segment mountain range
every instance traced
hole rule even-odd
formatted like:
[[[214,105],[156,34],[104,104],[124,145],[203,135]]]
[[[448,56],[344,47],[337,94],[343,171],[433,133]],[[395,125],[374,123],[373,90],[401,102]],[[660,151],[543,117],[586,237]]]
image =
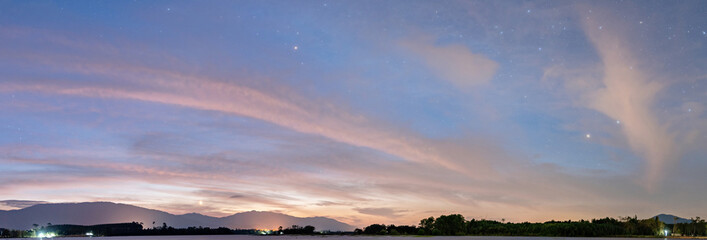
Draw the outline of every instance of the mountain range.
[[[688,219],[678,217],[674,215],[666,214],[660,214],[652,218],[656,218],[657,217],[659,221],[660,221],[667,224],[682,223],[691,223],[692,221]]]
[[[195,213],[176,215],[161,211],[139,207],[131,205],[108,202],[87,202],[83,203],[51,203],[39,204],[16,210],[0,210],[0,228],[24,230],[32,228],[34,223],[43,226],[50,224],[65,224],[88,225],[131,222],[141,222],[145,228],[160,227],[164,224],[177,228],[196,227],[225,227],[233,229],[276,229],[280,226],[285,228],[295,225],[302,226],[311,225],[315,227],[317,231],[327,230],[332,231],[352,231],[354,227],[334,219],[323,217],[313,217],[301,218],[273,212],[264,212],[254,211],[238,213],[233,215],[218,218]]]
[[[32,228],[34,223],[42,226],[64,224],[89,225],[114,223],[137,222],[143,223],[144,228],[160,227],[164,224],[177,228],[196,227],[227,227],[233,229],[276,229],[280,226],[285,228],[295,225],[301,226],[312,225],[319,231],[325,230],[334,231],[352,231],[354,227],[334,219],[323,217],[313,217],[301,218],[279,213],[254,211],[243,212],[224,217],[213,217],[195,213],[176,215],[162,211],[144,208],[131,205],[108,202],[85,202],[83,203],[42,203],[16,210],[0,210],[0,228],[24,230]],[[668,214],[660,214],[653,217],[667,224],[680,223],[690,223],[691,220]]]

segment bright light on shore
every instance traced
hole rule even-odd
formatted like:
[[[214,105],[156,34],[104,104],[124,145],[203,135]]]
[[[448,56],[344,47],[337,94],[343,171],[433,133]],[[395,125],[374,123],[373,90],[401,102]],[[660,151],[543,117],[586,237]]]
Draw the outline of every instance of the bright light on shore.
[[[56,234],[54,233],[44,233],[40,232],[37,237],[40,238],[52,238],[56,236]]]

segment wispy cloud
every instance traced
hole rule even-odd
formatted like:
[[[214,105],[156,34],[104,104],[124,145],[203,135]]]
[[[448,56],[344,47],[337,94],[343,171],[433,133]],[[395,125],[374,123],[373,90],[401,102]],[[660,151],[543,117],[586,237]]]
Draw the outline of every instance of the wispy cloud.
[[[423,36],[418,39],[414,38],[402,42],[401,45],[421,59],[430,69],[436,75],[442,80],[446,81],[463,90],[468,90],[476,86],[487,84],[493,77],[496,73],[499,67],[498,63],[479,53],[474,53],[466,46],[456,43],[446,44],[442,43],[438,43],[429,37]]]
[[[371,215],[381,216],[391,218],[396,218],[398,217],[403,213],[407,211],[403,210],[399,210],[391,208],[355,208],[355,210],[359,212],[359,213]]]
[[[374,223],[416,224],[421,217],[458,212],[468,217],[527,221],[628,215],[651,216],[667,206],[683,212],[707,208],[700,194],[706,186],[698,185],[688,193],[664,186],[681,186],[705,180],[702,143],[706,140],[704,70],[695,69],[705,58],[698,54],[705,36],[692,27],[660,26],[668,17],[656,13],[647,21],[645,11],[622,3],[593,3],[590,10],[571,2],[504,3],[428,2],[408,4],[392,1],[396,12],[364,4],[283,3],[276,7],[260,3],[222,9],[229,14],[215,17],[213,6],[203,5],[177,20],[172,12],[153,13],[159,3],[142,3],[152,7],[126,6],[115,18],[71,12],[95,20],[80,26],[41,23],[47,19],[64,19],[66,12],[51,7],[35,9],[30,13],[0,10],[12,23],[0,29],[0,113],[0,189],[6,199],[39,199],[57,201],[117,201],[181,214],[195,211],[222,216],[249,210],[277,211],[298,216],[335,216],[360,225]],[[149,17],[138,27],[129,27],[134,11]],[[616,17],[605,5],[612,5],[611,9],[638,9]],[[663,64],[667,52],[690,59],[671,58],[675,65]],[[698,206],[690,209],[673,205],[675,195],[687,206]],[[209,27],[195,29],[183,26],[187,24]],[[45,18],[28,18],[41,13]]]
[[[601,21],[592,16],[586,18],[584,25],[587,35],[596,48],[601,58],[603,68],[601,80],[602,86],[597,89],[587,93],[585,101],[586,106],[602,113],[621,124],[621,130],[632,150],[646,160],[646,187],[650,187],[661,180],[664,174],[664,169],[672,164],[678,157],[675,146],[675,133],[669,131],[668,127],[654,110],[657,96],[665,87],[663,83],[651,78],[648,69],[641,69],[642,63],[631,54],[628,40],[620,38],[620,27],[603,26]]]
[[[176,105],[206,110],[225,112],[259,119],[301,132],[323,136],[338,141],[357,146],[373,148],[402,158],[406,160],[440,165],[454,171],[471,171],[441,156],[423,140],[409,135],[400,135],[382,129],[361,116],[357,116],[331,109],[309,111],[291,103],[277,99],[255,90],[232,85],[205,80],[191,81],[196,79],[187,78],[180,84],[170,84],[165,81],[163,87],[174,92],[129,90],[125,89],[93,87],[72,87],[50,84],[35,85],[23,84],[6,84],[0,87],[0,91],[36,91],[46,93],[105,98],[127,99]],[[313,104],[302,104],[309,106],[317,106]]]
[[[24,200],[2,200],[1,202],[0,200],[0,205],[2,205],[15,209],[20,209],[32,206],[39,204],[47,203],[46,201],[42,201]]]

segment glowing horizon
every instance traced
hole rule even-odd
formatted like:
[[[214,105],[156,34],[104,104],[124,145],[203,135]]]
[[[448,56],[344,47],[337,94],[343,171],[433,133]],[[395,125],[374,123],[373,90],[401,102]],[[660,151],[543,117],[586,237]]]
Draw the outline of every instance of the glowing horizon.
[[[252,210],[279,212],[298,217],[325,216],[356,226],[378,223],[415,225],[424,217],[458,212],[468,218],[503,219],[514,222],[596,218],[635,215],[646,217],[665,212],[682,216],[707,215],[706,175],[707,120],[704,109],[707,102],[707,26],[702,13],[707,4],[699,1],[663,2],[599,2],[533,1],[523,3],[491,1],[286,1],[216,1],[206,4],[187,1],[120,2],[80,1],[34,2],[8,1],[0,3],[0,144],[0,209],[16,209],[34,202],[116,202],[179,214],[194,212],[219,217]]]

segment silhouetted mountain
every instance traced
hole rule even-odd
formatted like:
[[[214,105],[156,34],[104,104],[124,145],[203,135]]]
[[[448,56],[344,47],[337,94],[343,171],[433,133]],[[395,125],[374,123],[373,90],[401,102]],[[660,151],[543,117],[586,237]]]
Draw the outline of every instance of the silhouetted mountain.
[[[197,213],[188,213],[190,214],[179,215],[177,216],[184,218],[184,219],[188,219],[194,222],[196,222],[203,225],[196,225],[195,227],[201,226],[205,227],[207,226],[212,227],[212,226],[208,224],[214,222],[215,217],[208,216]],[[147,227],[151,227],[149,226],[144,226]],[[216,227],[220,227],[222,226],[218,226]]]
[[[664,223],[668,224],[672,224],[676,223],[675,221],[675,217],[677,217],[677,223],[686,223],[691,223],[692,221],[688,219],[678,217],[673,215],[667,214],[660,214],[652,218],[658,217],[658,220],[663,222]]]
[[[222,222],[227,226],[237,225],[242,226],[241,228],[249,229],[253,228],[258,229],[276,229],[280,226],[286,228],[293,225],[304,226],[309,225],[313,226],[318,230],[331,230],[335,231],[340,230],[345,231],[349,231],[353,230],[353,227],[349,225],[329,218],[321,217],[317,217],[299,218],[279,213],[251,211],[249,212],[243,212],[222,218]]]
[[[255,228],[260,229],[275,229],[280,226],[286,228],[292,225],[312,225],[319,231],[323,230],[340,231],[351,231],[354,227],[330,218],[320,217],[300,218],[278,213],[253,211],[235,214],[230,216],[219,218],[193,213],[181,215],[176,215],[165,212],[130,205],[105,202],[88,202],[86,203],[64,203],[40,204],[18,210],[0,211],[0,228],[17,229],[31,229],[34,223],[43,226],[49,224],[65,224],[88,225],[130,222],[141,222],[145,228],[160,227],[165,223],[169,226],[177,228],[183,228],[193,226],[214,227],[223,227],[245,229]]]

